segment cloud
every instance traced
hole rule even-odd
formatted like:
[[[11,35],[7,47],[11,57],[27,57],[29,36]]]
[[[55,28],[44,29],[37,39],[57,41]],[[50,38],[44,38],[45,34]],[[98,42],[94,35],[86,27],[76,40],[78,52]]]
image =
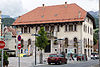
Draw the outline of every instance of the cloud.
[[[22,12],[25,12],[25,10],[23,9],[21,0],[0,0],[0,9],[2,12],[2,14],[7,15],[11,15],[9,16],[15,17],[20,15],[24,13]]]

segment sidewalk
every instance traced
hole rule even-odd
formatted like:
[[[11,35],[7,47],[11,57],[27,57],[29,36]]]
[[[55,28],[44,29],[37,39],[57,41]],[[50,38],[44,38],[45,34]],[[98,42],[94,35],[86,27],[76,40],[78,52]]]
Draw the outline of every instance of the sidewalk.
[[[99,67],[99,64],[96,65],[90,66],[88,67]]]

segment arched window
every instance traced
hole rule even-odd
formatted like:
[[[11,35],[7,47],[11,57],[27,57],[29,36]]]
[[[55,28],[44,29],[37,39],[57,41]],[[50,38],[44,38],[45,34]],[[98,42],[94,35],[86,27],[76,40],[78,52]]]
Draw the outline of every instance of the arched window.
[[[74,41],[74,45],[77,45],[78,44],[77,39],[75,36]]]
[[[28,45],[31,45],[31,39],[28,39]]]
[[[65,44],[68,45],[68,38],[65,38]]]
[[[65,47],[68,47],[68,38],[65,38]]]

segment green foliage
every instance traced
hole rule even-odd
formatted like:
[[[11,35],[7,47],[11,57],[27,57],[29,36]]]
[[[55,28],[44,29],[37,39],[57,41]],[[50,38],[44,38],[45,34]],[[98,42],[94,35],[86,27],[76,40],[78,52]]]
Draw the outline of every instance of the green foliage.
[[[44,27],[41,27],[39,32],[37,33],[41,35],[37,37],[36,38],[36,45],[40,50],[45,49],[45,47],[49,44],[48,41],[47,34],[44,30]]]
[[[97,28],[95,29],[94,30],[93,36],[94,46],[96,44],[98,39],[99,39],[99,35],[98,32],[99,34],[99,29]]]
[[[3,58],[3,59],[8,61],[8,55],[6,51],[4,51]],[[2,51],[0,49],[0,62],[1,60]]]
[[[21,44],[21,48],[25,47],[23,46],[25,45]]]
[[[15,20],[16,19],[10,18],[2,18],[1,22],[2,20],[2,24],[4,24],[4,26],[11,26],[12,24]]]
[[[97,29],[99,26],[99,18],[95,18],[95,23]]]

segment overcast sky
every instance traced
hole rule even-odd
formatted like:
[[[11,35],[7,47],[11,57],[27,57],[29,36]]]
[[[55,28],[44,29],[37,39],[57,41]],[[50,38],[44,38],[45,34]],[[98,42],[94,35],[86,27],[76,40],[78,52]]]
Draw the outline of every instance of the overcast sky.
[[[0,9],[2,12],[2,14],[7,15],[11,15],[9,16],[15,17],[26,13],[27,12],[32,10],[36,8],[37,7],[42,6],[42,4],[45,4],[45,6],[55,5],[64,4],[66,1],[69,5],[71,3],[75,3],[79,5],[81,7],[87,11],[98,11],[99,9],[99,0],[0,0]]]

